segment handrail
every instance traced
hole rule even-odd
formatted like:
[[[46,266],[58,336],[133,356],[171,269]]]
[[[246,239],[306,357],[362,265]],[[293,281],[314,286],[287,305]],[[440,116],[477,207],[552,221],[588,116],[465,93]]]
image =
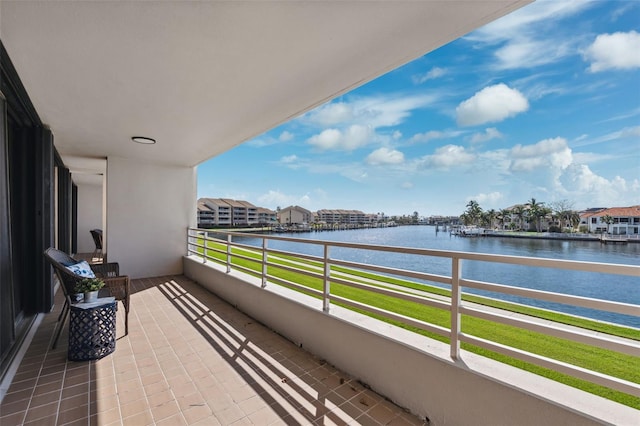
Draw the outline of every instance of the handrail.
[[[640,341],[587,334],[581,331],[528,317],[520,319],[494,312],[482,306],[463,301],[462,287],[480,289],[498,293],[513,295],[640,317],[640,305],[616,302],[467,279],[463,277],[462,266],[464,261],[476,261],[640,277],[640,266],[464,252],[312,240],[271,235],[251,234],[252,238],[262,239],[262,245],[256,246],[234,242],[232,237],[247,237],[246,233],[189,228],[187,236],[187,254],[201,257],[203,262],[211,261],[223,263],[229,272],[234,268],[248,272],[247,268],[233,265],[233,257],[254,262],[259,266],[251,272],[260,276],[263,289],[270,283],[286,285],[313,294],[322,299],[322,310],[329,314],[332,301],[428,331],[449,338],[450,356],[454,359],[460,358],[460,343],[467,342],[518,359],[600,384],[636,396],[640,396],[640,385],[527,352],[461,332],[463,315],[482,319],[634,356],[640,357]],[[451,271],[449,276],[361,263],[331,257],[331,248],[342,248],[445,258],[451,259]],[[450,316],[449,329],[353,300],[330,292],[333,283],[448,311]],[[430,298],[390,284],[384,286],[374,280],[355,276],[350,273],[336,270],[336,265],[350,270],[392,275],[408,280],[415,279],[443,284],[450,287],[450,296]],[[322,247],[322,256],[295,253],[269,248],[268,240],[286,241]],[[268,271],[270,267],[310,276],[322,283],[320,290],[293,283]],[[226,239],[212,237],[210,233],[226,236]],[[226,249],[216,247],[209,242],[224,245]],[[223,261],[215,257],[215,252],[224,256]],[[290,260],[290,256],[300,260]]]

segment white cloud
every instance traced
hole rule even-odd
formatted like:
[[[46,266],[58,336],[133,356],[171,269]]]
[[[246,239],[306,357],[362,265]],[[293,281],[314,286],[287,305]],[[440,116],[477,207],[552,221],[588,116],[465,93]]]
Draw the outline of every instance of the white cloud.
[[[293,155],[285,156],[281,157],[279,161],[280,164],[294,170],[303,167],[303,165],[299,158],[294,153]]]
[[[502,47],[496,50],[495,56],[498,60],[497,69],[506,69],[529,68],[552,63],[565,56],[575,51],[569,42],[560,42],[557,40],[535,40],[525,37],[520,37],[509,42]]]
[[[402,123],[410,116],[412,111],[427,106],[435,100],[435,95],[415,95],[407,96],[395,94],[385,96],[367,97],[358,98],[350,102],[337,102],[325,104],[302,116],[301,121],[308,124],[322,127],[331,126],[338,127],[356,124],[365,125],[374,128],[394,126]]]
[[[264,205],[278,205],[284,207],[291,204],[295,198],[291,196],[287,195],[283,193],[278,190],[270,190],[266,193],[258,197],[258,202]]]
[[[630,139],[638,141],[640,138],[640,126],[636,126],[632,127],[626,127],[618,131],[613,132],[594,138],[590,139],[586,137],[582,138],[576,139],[573,145],[576,147],[580,147],[613,141],[623,139]]]
[[[257,198],[259,204],[262,205],[285,207],[292,205],[297,205],[305,207],[309,206],[311,203],[311,198],[307,193],[300,196],[286,194],[278,190],[269,190],[268,192],[262,195]],[[244,198],[236,198],[240,200]]]
[[[316,135],[309,138],[307,142],[320,150],[340,150],[351,151],[366,145],[372,141],[374,133],[370,127],[359,125],[352,125],[343,131],[338,129],[327,129]]]
[[[555,21],[574,15],[595,4],[581,0],[555,0],[543,1],[539,0],[499,19],[475,31],[465,38],[475,41],[490,43],[495,43],[509,39],[517,38],[525,32],[529,32],[532,26],[539,28],[539,23],[547,23],[551,24]]]
[[[443,76],[447,73],[446,69],[438,67],[434,67],[426,73],[412,76],[412,80],[414,84],[421,84],[429,80],[435,79],[439,78]]]
[[[455,166],[465,165],[473,162],[476,158],[474,154],[466,151],[464,147],[453,145],[446,145],[435,150],[433,155],[424,156],[421,160],[421,166],[429,168],[448,169]]]
[[[572,164],[559,177],[558,182],[566,192],[576,198],[585,198],[585,203],[590,206],[599,205],[611,206],[622,205],[633,205],[640,202],[640,198],[638,190],[640,187],[640,182],[637,178],[628,183],[624,178],[617,176],[610,180],[596,174],[586,165],[580,164]]]
[[[399,131],[397,130],[392,133],[392,137],[394,140],[398,140],[402,138],[402,133]]]
[[[402,189],[410,189],[414,187],[413,183],[412,182],[404,181],[406,182],[402,182],[400,186],[401,186]]]
[[[428,131],[423,133],[419,133],[415,134],[410,138],[410,142],[417,143],[426,143],[432,140],[441,139],[453,138],[458,136],[464,132],[457,130],[433,131]]]
[[[515,89],[513,89],[502,83],[482,89],[470,98],[460,103],[456,109],[457,119],[458,124],[462,126],[470,126],[482,124],[490,122],[498,122],[528,110],[529,106],[528,102],[522,93]]]
[[[593,43],[588,47],[584,53],[584,59],[591,62],[589,69],[592,72],[598,72],[608,70],[626,70],[640,68],[640,34],[635,31],[625,33],[618,32],[611,34],[602,34],[598,35]]]
[[[527,172],[538,168],[547,167],[558,168],[563,169],[569,166],[573,161],[571,149],[568,147],[567,142],[564,138],[557,137],[557,138],[543,140],[535,144],[523,146],[519,144],[513,147],[510,152],[512,159],[510,169],[513,172]]]
[[[404,162],[404,154],[400,151],[388,149],[388,148],[383,147],[374,151],[366,157],[365,161],[369,164],[372,165],[397,164],[400,164]]]
[[[466,200],[467,202],[473,200],[477,201],[484,208],[488,207],[493,208],[497,206],[499,201],[503,200],[503,194],[497,191],[489,193],[481,193],[467,198]]]
[[[490,140],[503,137],[503,134],[495,128],[488,128],[483,132],[476,133],[471,136],[470,142],[473,144],[486,142]]]
[[[278,139],[282,142],[287,142],[293,139],[294,135],[290,132],[285,130],[280,135]]]
[[[577,39],[561,39],[557,37],[557,31],[547,31],[548,28],[557,28],[561,25],[558,21],[577,14],[596,4],[582,0],[559,0],[543,1],[539,0],[499,19],[471,33],[465,39],[475,42],[499,46],[494,48],[497,61],[495,65],[497,69],[507,69],[528,68],[551,63],[565,56],[575,54]]]
[[[354,118],[354,113],[353,106],[344,102],[335,102],[322,105],[309,113],[307,118],[314,123],[323,126],[331,126],[350,121]]]

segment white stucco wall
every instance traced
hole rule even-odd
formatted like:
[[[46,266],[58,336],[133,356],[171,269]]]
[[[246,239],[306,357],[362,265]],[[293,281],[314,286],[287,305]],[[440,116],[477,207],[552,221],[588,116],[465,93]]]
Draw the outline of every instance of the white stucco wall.
[[[182,256],[185,252],[186,231],[187,227],[196,225],[196,167],[166,166],[117,157],[109,157],[107,165],[107,217],[106,228],[108,244],[108,261],[120,263],[120,272],[133,278],[148,277],[182,273]]]
[[[85,184],[78,184],[78,208],[77,213],[78,217],[77,230],[77,253],[93,253],[95,246],[90,231],[92,229],[103,229],[103,189],[102,185]]]

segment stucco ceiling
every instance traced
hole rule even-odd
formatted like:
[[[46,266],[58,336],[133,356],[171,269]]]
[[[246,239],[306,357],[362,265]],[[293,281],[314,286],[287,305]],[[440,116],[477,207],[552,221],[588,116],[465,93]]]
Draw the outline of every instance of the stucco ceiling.
[[[109,1],[1,1],[0,6],[0,36],[43,122],[54,131],[55,143],[65,162],[76,164],[75,159],[117,156],[176,165],[196,165],[432,50],[531,1],[527,0],[363,1],[266,1],[262,2],[162,1],[113,2]],[[156,145],[147,146],[131,143],[134,134],[156,138]]]

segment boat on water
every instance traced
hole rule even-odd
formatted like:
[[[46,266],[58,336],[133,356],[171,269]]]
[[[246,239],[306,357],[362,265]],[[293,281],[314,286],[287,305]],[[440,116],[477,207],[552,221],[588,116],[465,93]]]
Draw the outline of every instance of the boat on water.
[[[454,227],[450,228],[452,229],[451,233],[454,235],[463,236],[485,236],[485,228],[479,227],[475,225],[471,225],[467,226],[463,224],[462,226]]]

